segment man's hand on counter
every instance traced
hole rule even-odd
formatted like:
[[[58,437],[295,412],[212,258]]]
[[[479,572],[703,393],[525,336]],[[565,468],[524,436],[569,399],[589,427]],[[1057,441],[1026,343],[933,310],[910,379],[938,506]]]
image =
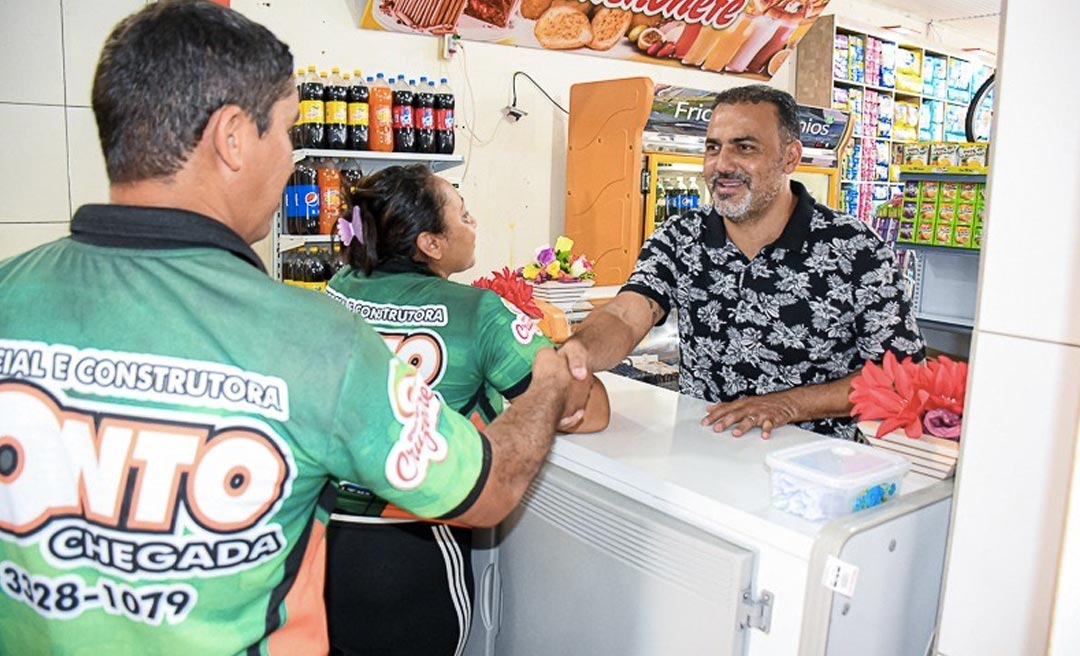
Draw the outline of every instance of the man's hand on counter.
[[[732,436],[740,437],[754,427],[761,427],[762,439],[769,439],[773,429],[793,422],[848,415],[851,405],[848,399],[851,381],[857,372],[838,380],[822,384],[798,387],[783,391],[743,398],[728,402],[717,403],[706,408],[707,413],[701,424],[713,427],[714,432],[721,432],[732,426]]]

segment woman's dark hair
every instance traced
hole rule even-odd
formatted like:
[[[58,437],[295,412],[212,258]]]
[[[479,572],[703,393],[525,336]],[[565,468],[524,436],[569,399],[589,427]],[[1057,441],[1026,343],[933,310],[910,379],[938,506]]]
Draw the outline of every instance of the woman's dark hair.
[[[375,268],[390,265],[402,268],[426,269],[426,265],[418,256],[417,237],[424,232],[440,234],[444,231],[443,210],[445,199],[438,188],[436,177],[426,165],[416,164],[408,166],[394,166],[385,168],[361,180],[352,196],[352,205],[361,208],[363,243],[355,239],[347,245],[349,263],[354,268],[370,274]]]
[[[224,105],[236,105],[254,119],[261,137],[270,126],[272,106],[293,92],[292,56],[287,46],[266,29],[233,10],[203,0],[171,0],[152,3],[118,23],[106,41],[95,72],[92,101],[109,180],[116,184],[169,176],[179,171],[201,138],[211,115]]]

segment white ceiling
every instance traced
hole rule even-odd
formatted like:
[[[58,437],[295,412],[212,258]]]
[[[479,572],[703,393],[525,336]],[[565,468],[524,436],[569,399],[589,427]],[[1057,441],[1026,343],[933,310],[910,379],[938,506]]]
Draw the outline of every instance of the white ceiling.
[[[990,43],[997,43],[1002,0],[873,0],[874,4],[919,17],[930,22],[928,35],[932,35],[936,27],[943,27],[970,35],[977,40]]]

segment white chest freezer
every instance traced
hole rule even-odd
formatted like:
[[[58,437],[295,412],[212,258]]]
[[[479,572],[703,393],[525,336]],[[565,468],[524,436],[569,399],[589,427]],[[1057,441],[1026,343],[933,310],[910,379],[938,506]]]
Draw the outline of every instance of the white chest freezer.
[[[602,374],[612,402],[612,422],[602,434],[559,437],[544,469],[528,491],[519,509],[494,531],[476,533],[473,558],[477,591],[472,631],[466,652],[472,656],[610,655],[629,656],[732,654],[756,656],[831,655],[921,656],[926,653],[935,630],[951,504],[952,484],[909,473],[897,495],[881,506],[824,522],[810,522],[771,507],[768,452],[822,438],[794,427],[778,428],[767,441],[755,430],[740,439],[700,426],[707,403],[621,377]]]

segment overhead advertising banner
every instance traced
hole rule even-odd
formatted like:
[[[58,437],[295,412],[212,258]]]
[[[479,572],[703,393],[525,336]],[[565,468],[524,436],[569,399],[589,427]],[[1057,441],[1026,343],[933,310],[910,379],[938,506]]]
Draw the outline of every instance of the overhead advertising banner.
[[[484,41],[524,47],[567,51],[626,60],[696,68],[766,79],[771,78],[788,58],[798,41],[804,36],[830,0],[362,0],[361,28],[407,33],[440,35],[457,33],[463,40]]]

